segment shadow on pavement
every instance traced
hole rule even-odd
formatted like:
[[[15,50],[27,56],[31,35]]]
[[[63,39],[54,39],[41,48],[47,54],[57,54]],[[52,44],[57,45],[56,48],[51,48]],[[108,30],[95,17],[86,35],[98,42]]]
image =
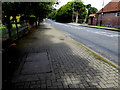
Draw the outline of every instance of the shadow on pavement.
[[[8,79],[8,81],[5,81],[5,80],[8,76],[3,79],[3,82],[9,82],[7,87],[6,84],[7,83],[3,83],[4,88],[51,88],[98,88],[99,81],[101,77],[102,76],[98,73],[101,73],[101,71],[92,67],[89,63],[91,63],[85,58],[87,57],[82,50],[77,50],[75,46],[70,45],[66,43],[67,41],[65,36],[58,33],[58,31],[53,30],[50,26],[46,24],[42,24],[36,31],[24,37],[20,40],[16,42],[16,45],[11,48],[6,55],[3,55],[3,60],[6,59],[11,62],[8,62],[8,65],[4,66],[4,62],[3,65],[3,72],[6,71],[8,72],[8,68],[6,67],[13,67],[16,69],[15,73],[12,78]],[[27,60],[33,60],[29,62],[35,62],[33,61],[37,59],[39,61],[38,57],[39,58],[42,58],[41,61],[44,62],[46,57],[47,57],[46,61],[47,62],[42,65],[49,64],[50,70],[49,72],[43,70],[43,72],[40,72],[41,68],[41,67],[38,66],[42,66],[40,62],[36,63],[30,65],[28,62]],[[46,53],[46,56],[44,56],[36,55],[36,54],[40,54],[38,53]],[[15,66],[12,66],[12,60],[13,61],[18,64],[14,67]],[[35,54],[31,58],[33,59],[30,59],[31,54]],[[4,73],[5,77],[8,73]],[[35,65],[39,63],[39,65]],[[25,71],[25,72],[23,71],[24,69]],[[14,72],[9,72],[12,73]],[[27,71],[28,69],[28,73]]]

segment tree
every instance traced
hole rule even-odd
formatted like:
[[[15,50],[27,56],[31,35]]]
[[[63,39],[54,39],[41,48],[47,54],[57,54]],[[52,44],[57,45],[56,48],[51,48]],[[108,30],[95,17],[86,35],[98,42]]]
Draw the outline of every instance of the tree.
[[[75,18],[76,16],[76,21],[78,21],[78,19],[85,19],[86,13],[86,8],[84,4],[82,3],[84,2],[68,2],[68,3],[57,10],[56,9],[56,13],[55,11],[50,14],[52,16],[50,17],[55,17],[55,20],[59,22],[64,22],[64,23],[68,22],[72,22],[72,15],[73,15],[73,13],[75,17],[73,17],[74,20]],[[74,13],[73,12],[73,5],[74,7]]]
[[[85,19],[86,13],[86,8],[82,1],[80,2],[73,2],[74,4],[74,13],[75,11],[76,21],[75,19],[76,23],[78,23],[78,18],[82,20],[83,19]]]
[[[89,5],[86,5],[87,11],[87,13],[86,20],[87,18],[86,22],[88,22],[88,19],[90,14],[94,14],[98,11],[95,7],[91,7],[91,4],[87,4]]]
[[[50,15],[46,16],[51,19],[55,20],[57,12],[56,8],[55,10],[54,8],[51,13],[48,14]]]
[[[51,12],[52,8],[52,4],[53,6],[54,2],[23,2],[25,3],[21,2],[4,2],[2,3],[2,7],[3,13],[2,11],[3,19],[4,21],[6,17],[6,21],[4,23],[8,24],[7,25],[7,26],[9,33],[9,37],[11,37],[11,25],[10,16],[13,16],[13,20],[14,20],[16,25],[17,33],[18,35],[18,29],[16,17],[18,15],[28,17],[32,15],[34,15],[36,18],[36,22],[39,21],[40,21],[47,16],[48,13]]]

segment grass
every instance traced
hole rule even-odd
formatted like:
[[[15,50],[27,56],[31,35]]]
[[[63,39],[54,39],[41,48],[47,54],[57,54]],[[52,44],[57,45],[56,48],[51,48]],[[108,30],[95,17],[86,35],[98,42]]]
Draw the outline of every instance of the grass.
[[[16,25],[14,24],[12,24],[12,28],[15,29],[16,29]],[[21,28],[21,25],[19,24],[17,24],[19,29],[20,26]]]
[[[88,26],[100,27],[112,29],[120,29],[119,27],[112,27],[102,26],[90,25]]]
[[[96,27],[98,27],[110,29],[120,29],[119,27],[112,27],[102,26],[92,25],[84,24],[74,23],[72,22],[67,24],[76,24],[89,26]]]
[[[16,16],[17,22],[20,22],[20,16]],[[10,19],[11,20],[14,18],[11,16]]]
[[[0,37],[8,38],[8,34],[7,27],[5,25],[1,25],[3,26],[0,26]],[[12,24],[12,27],[11,32],[12,36],[15,36],[16,34],[16,25],[14,24]],[[21,27],[20,23],[19,25],[18,23],[18,28]]]
[[[80,23],[76,23],[70,22],[72,23],[67,23],[70,24],[78,24]]]

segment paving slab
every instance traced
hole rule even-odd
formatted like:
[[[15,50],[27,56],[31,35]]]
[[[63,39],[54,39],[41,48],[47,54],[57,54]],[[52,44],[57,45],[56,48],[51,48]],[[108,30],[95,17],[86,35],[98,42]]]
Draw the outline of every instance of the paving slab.
[[[47,53],[30,53],[27,57],[26,61],[22,69],[21,74],[34,74],[43,73],[47,73],[51,72],[50,68],[50,64],[47,56]]]

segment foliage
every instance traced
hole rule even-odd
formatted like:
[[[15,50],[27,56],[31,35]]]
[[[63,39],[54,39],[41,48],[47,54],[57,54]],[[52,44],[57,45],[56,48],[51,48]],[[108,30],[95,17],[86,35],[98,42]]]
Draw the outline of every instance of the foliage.
[[[41,19],[45,18],[47,14],[51,12],[52,8],[52,5],[55,3],[51,2],[23,2],[25,3],[21,2],[3,2],[2,4],[4,13],[3,11],[3,13],[4,17],[6,15],[7,16],[8,15],[13,16],[17,16],[19,14],[21,16],[29,16],[33,15],[36,16],[37,20],[39,16],[40,20]]]
[[[52,8],[52,4],[53,6],[54,2],[2,2],[2,23],[7,25],[7,28],[9,33],[9,37],[11,37],[11,30],[12,26],[11,23],[11,17],[10,19],[11,15],[13,17],[12,19],[13,23],[14,21],[16,26],[17,32],[18,35],[18,28],[17,24],[18,26],[17,22],[20,20],[16,20],[19,18],[17,17],[15,16],[20,16],[19,19],[22,15],[23,16],[28,17],[32,15],[35,16],[35,20],[33,20],[33,18],[30,18],[32,22],[33,21],[35,22],[40,21],[47,16],[47,14],[51,12]],[[36,22],[36,26],[38,25]]]
[[[87,11],[86,13],[86,8],[84,4],[82,3],[84,2],[68,2],[68,3],[57,10],[52,12],[49,17],[50,18],[54,19],[59,22],[66,22],[64,23],[68,22],[72,22],[73,8],[74,5],[74,18],[75,20],[76,12],[78,12],[79,19],[84,19],[86,15]]]
[[[87,4],[89,5],[86,5],[87,11],[88,9],[88,15],[87,13],[86,20],[87,18],[86,22],[88,22],[88,19],[90,14],[94,14],[98,11],[95,7],[91,7],[91,4]]]
[[[77,12],[78,14],[78,19],[83,21],[87,21],[85,20],[89,18],[87,17],[91,14],[93,14],[97,12],[97,9],[95,7],[91,7],[91,4],[85,5],[84,5],[82,1],[76,2],[78,1],[74,0],[74,2],[68,2],[68,3],[57,10],[53,10],[49,15],[48,18],[55,20],[59,22],[66,22],[64,23],[69,22],[74,22],[72,20],[76,21],[75,20],[77,16]],[[88,13],[87,11],[88,9]]]
[[[56,21],[63,22],[70,22],[72,19],[72,4],[73,3],[69,2],[67,4],[63,6],[58,10],[57,9],[56,17]]]

